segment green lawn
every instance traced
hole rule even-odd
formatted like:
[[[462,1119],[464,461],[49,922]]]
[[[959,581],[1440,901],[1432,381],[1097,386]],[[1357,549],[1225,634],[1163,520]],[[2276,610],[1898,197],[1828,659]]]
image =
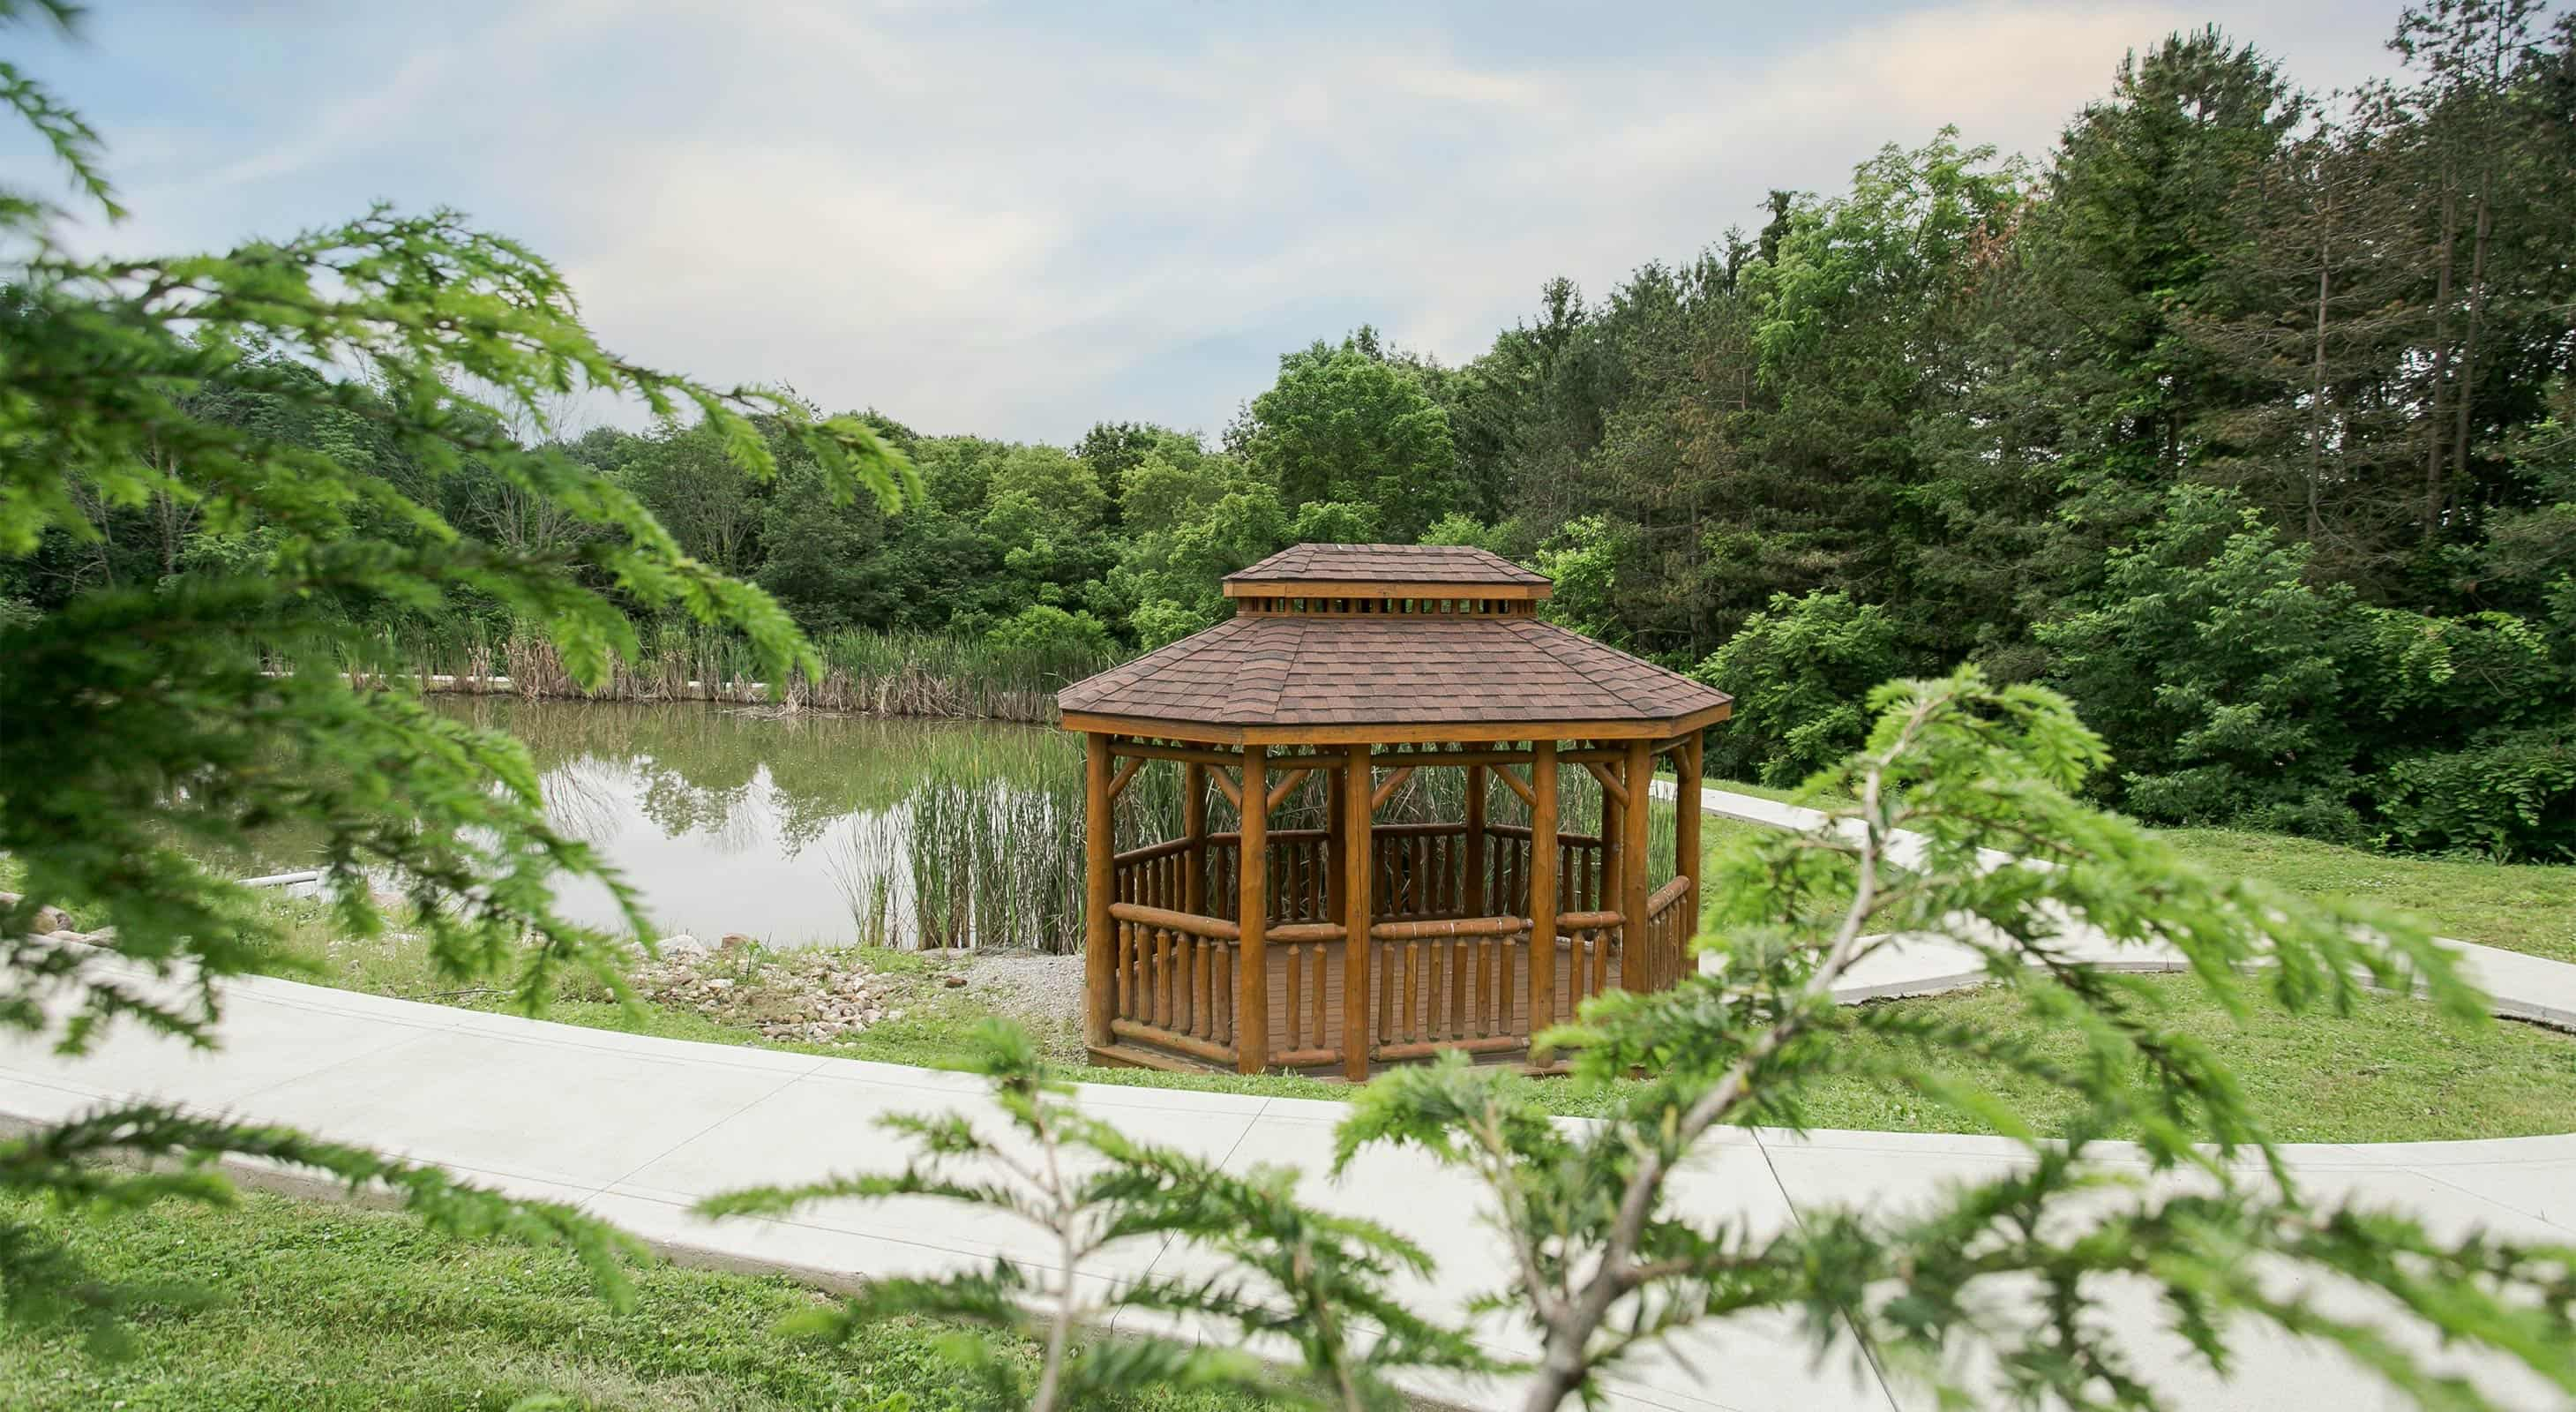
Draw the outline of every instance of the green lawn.
[[[2215,871],[2260,878],[2305,896],[2353,898],[2413,915],[2440,935],[2566,962],[2576,962],[2576,865],[2504,865],[2475,859],[2382,854],[2278,835],[2212,830],[2172,830],[2159,835],[2190,858]]]
[[[599,1412],[760,1412],[764,1409],[942,1412],[965,1408],[957,1373],[934,1350],[940,1327],[911,1320],[886,1321],[843,1346],[777,1332],[778,1323],[824,1297],[789,1281],[658,1266],[641,1272],[635,1312],[614,1313],[566,1255],[514,1245],[449,1240],[402,1216],[251,1194],[232,1211],[170,1204],[97,1222],[71,1218],[24,1199],[0,1199],[0,1214],[70,1236],[102,1274],[135,1281],[184,1277],[218,1296],[203,1308],[177,1302],[139,1311],[133,1357],[100,1361],[73,1338],[0,1327],[0,1406],[23,1411],[297,1412],[500,1409],[546,1393]],[[1175,1394],[1129,1405],[1138,1412],[1251,1412],[1274,1404],[1237,1397]]]
[[[2149,977],[2141,983],[2168,1007],[2175,1026],[2205,1042],[2238,1073],[2281,1138],[2302,1141],[2360,1141],[2486,1137],[2576,1131],[2576,1036],[2501,1021],[2467,1028],[2447,1024],[2428,1007],[2406,998],[2369,997],[2351,1015],[2292,1017],[2261,1007],[2242,1025],[2206,998],[2195,978]],[[694,1011],[649,1006],[635,1011],[575,993],[554,1004],[547,1019],[676,1039],[752,1045],[937,1068],[963,1065],[960,1037],[983,1014],[971,992],[948,990],[935,981],[944,963],[910,952],[858,952],[864,964],[919,980],[902,1001],[906,1014],[834,1044],[780,1044]],[[1076,1025],[1066,1021],[1032,1027],[1069,1075],[1081,1081],[1330,1099],[1348,1095],[1339,1082],[1292,1076],[1185,1075],[1088,1065]],[[1810,1118],[1819,1126],[1902,1131],[1983,1131],[1972,1119],[1853,1081],[1839,1079],[1817,1090]],[[342,948],[340,983],[390,994],[421,994],[430,984],[412,961],[377,948]],[[2017,1034],[2030,1029],[2001,993],[1973,992],[1896,1002]],[[2021,1110],[2043,1123],[2061,1115],[2057,1098],[2037,1085],[1998,1072],[1982,1075]],[[1530,1080],[1533,1091],[1551,1111],[1578,1116],[1599,1112],[1605,1099],[1558,1080]],[[469,995],[451,1003],[496,1009],[496,997]]]
[[[2576,1036],[2507,1021],[2455,1026],[2417,1000],[2367,995],[2348,1016],[2292,1016],[2262,1005],[2241,1024],[2220,1008],[2194,977],[2172,975],[2143,978],[2143,986],[2167,1007],[2167,1023],[2204,1041],[2236,1076],[2279,1140],[2309,1142],[2424,1141],[2576,1132]],[[1839,1078],[1817,1088],[1808,1117],[1817,1126],[1896,1131],[1984,1131],[1981,1125],[1907,1095]],[[1897,1002],[1994,1031],[2036,1038],[2043,1055],[2072,1062],[2081,1048],[2065,1035],[2037,1034],[2002,992],[1979,991]],[[2042,1128],[2067,1115],[2065,1100],[2036,1082],[1980,1065],[1967,1071]]]

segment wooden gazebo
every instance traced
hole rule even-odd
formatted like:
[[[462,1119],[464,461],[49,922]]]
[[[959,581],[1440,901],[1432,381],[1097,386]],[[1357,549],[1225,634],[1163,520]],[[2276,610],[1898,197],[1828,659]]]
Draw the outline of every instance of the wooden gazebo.
[[[1660,988],[1679,977],[1698,901],[1699,810],[1678,809],[1670,880],[1649,892],[1649,796],[1658,760],[1671,760],[1684,800],[1697,799],[1703,729],[1728,716],[1728,695],[1536,618],[1549,580],[1482,550],[1431,546],[1300,544],[1227,578],[1234,618],[1059,693],[1064,728],[1084,734],[1087,750],[1087,1044],[1099,1060],[1173,1068],[1334,1070],[1360,1080],[1375,1066],[1456,1050],[1503,1060],[1526,1054],[1528,1039],[1604,988]],[[1112,810],[1148,762],[1177,762],[1181,776],[1181,836],[1118,852]],[[1446,768],[1464,771],[1462,818],[1379,825],[1375,816],[1409,776]],[[1327,782],[1326,829],[1272,830],[1270,816],[1308,776]],[[1599,798],[1599,834],[1560,832],[1560,770]],[[1488,818],[1497,782],[1526,805],[1526,827]],[[1237,830],[1210,832],[1211,787],[1233,806]]]

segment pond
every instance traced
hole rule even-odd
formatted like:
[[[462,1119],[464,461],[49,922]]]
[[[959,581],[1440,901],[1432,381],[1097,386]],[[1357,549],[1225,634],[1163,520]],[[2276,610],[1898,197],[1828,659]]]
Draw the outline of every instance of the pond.
[[[1080,942],[1082,755],[1078,739],[1049,728],[996,722],[895,719],[692,703],[596,703],[437,695],[429,701],[441,713],[517,736],[531,752],[552,824],[589,844],[638,891],[658,936],[746,934],[771,944],[958,945],[970,940],[1076,950]],[[310,842],[289,833],[261,839],[223,864],[247,872],[285,872],[314,866]],[[604,886],[572,883],[557,895],[566,916],[612,928],[620,920]]]
[[[589,844],[638,891],[658,936],[746,934],[771,945],[1024,946],[1060,952],[1081,949],[1083,760],[1079,737],[1052,728],[999,722],[886,718],[697,703],[597,703],[437,695],[436,710],[520,738],[530,751],[553,824]],[[1145,769],[1118,803],[1119,848],[1176,837],[1181,827],[1177,768]],[[1461,817],[1460,771],[1423,771],[1407,783],[1380,813],[1383,821]],[[311,844],[289,835],[261,839],[223,864],[249,875],[313,867]],[[1319,775],[1304,782],[1272,816],[1276,829],[1322,827],[1327,796]],[[558,896],[567,917],[612,928],[619,919],[603,886],[573,884]],[[1569,831],[1596,825],[1574,770],[1565,781]],[[1490,806],[1497,821],[1513,821],[1517,799],[1498,789]],[[1233,810],[1213,799],[1210,828],[1234,829]],[[1658,810],[1658,851],[1669,848],[1669,811]]]

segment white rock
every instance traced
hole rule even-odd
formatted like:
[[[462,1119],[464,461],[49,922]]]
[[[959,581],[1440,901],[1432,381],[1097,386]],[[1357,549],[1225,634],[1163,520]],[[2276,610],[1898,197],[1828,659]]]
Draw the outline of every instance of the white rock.
[[[660,939],[659,949],[666,954],[693,953],[703,953],[709,950],[708,945],[689,933],[681,933]]]

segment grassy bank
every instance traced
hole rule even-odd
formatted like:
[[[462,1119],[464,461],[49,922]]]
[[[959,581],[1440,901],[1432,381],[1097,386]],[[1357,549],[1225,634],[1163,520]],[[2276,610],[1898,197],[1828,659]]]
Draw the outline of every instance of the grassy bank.
[[[600,1412],[816,1412],[963,1412],[958,1375],[934,1347],[946,1329],[916,1320],[888,1320],[837,1346],[777,1331],[781,1321],[815,1306],[824,1296],[789,1281],[656,1266],[638,1273],[638,1306],[626,1315],[611,1310],[563,1253],[437,1236],[407,1217],[251,1194],[234,1210],[211,1210],[172,1203],[93,1223],[20,1198],[0,1198],[0,1212],[75,1242],[102,1274],[121,1281],[162,1281],[177,1273],[215,1298],[203,1306],[175,1299],[138,1310],[133,1357],[102,1362],[73,1338],[0,1325],[0,1406],[32,1412],[241,1412],[505,1409],[533,1397]],[[1272,1403],[1208,1394],[1171,1394],[1119,1405],[1134,1412],[1253,1412]]]

